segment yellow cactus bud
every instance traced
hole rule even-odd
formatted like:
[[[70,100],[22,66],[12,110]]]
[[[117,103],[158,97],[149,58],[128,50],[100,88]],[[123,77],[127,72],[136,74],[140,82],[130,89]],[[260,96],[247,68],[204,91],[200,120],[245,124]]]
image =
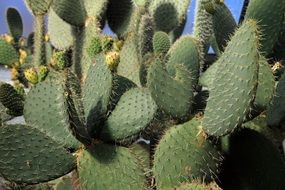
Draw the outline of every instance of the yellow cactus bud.
[[[3,36],[5,41],[10,44],[13,44],[14,42],[14,38],[11,36],[7,34],[3,34],[5,35]]]
[[[19,49],[20,58],[19,59],[19,63],[22,64],[25,62],[27,56],[27,52],[25,50],[21,49]]]
[[[106,55],[106,64],[109,66],[110,70],[115,71],[120,61],[120,55],[119,53],[115,51],[110,51],[112,52],[108,52]]]
[[[41,65],[43,66],[39,66],[38,71],[38,79],[39,81],[43,81],[46,77],[49,71],[49,69],[45,66]]]
[[[34,68],[30,68],[26,70],[25,70],[24,74],[26,79],[31,83],[33,84],[37,84],[38,82],[38,76],[37,72]]]
[[[113,49],[116,51],[120,51],[122,48],[124,44],[125,43],[121,40],[118,40],[114,42],[113,45]]]
[[[17,68],[13,67],[12,67],[10,71],[11,71],[11,79],[13,80],[17,80],[17,79],[19,75]]]

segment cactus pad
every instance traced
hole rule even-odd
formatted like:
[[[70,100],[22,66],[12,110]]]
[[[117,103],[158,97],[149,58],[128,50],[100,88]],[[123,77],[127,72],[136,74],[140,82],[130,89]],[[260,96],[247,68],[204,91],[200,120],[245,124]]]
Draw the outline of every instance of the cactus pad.
[[[0,66],[1,64],[6,65],[10,65],[14,63],[18,62],[19,56],[16,50],[12,45],[8,43],[1,39],[0,40]]]
[[[177,27],[182,23],[185,18],[190,1],[188,0],[182,0],[178,1],[174,0],[154,0],[150,2],[149,11],[151,15],[154,19],[155,26],[157,31],[163,31],[168,33],[169,32]]]
[[[157,54],[166,54],[170,48],[171,44],[170,39],[167,33],[163,32],[157,32],[154,34],[153,41],[153,45],[154,53]]]
[[[139,62],[139,60],[138,53],[136,49],[136,45],[133,38],[129,38],[125,43],[121,51],[120,56],[121,57],[120,62],[118,66],[117,71],[118,74],[127,78],[135,83],[136,85],[141,86],[140,81],[140,70],[141,66]]]
[[[86,16],[86,11],[84,5],[83,0],[57,0],[52,2],[52,8],[57,15],[62,19],[68,23],[75,26],[82,26],[85,24]]]
[[[38,130],[29,126],[19,125],[8,125],[0,128],[0,151],[1,155],[0,162],[5,164],[0,164],[0,173],[7,179],[19,183],[33,184],[48,181],[59,177],[68,173],[75,168],[75,160],[70,153],[69,153],[60,145]]]
[[[119,101],[114,110],[109,117],[103,130],[101,135],[104,139],[108,139],[116,141],[120,141],[121,140],[125,141],[131,139],[139,134],[143,130],[144,130],[153,119],[157,109],[157,107],[154,101],[151,96],[150,92],[146,89],[133,88],[122,95]]]
[[[112,74],[107,65],[105,61],[104,55],[99,55],[96,59],[96,64],[90,66],[87,75],[84,85],[82,89],[83,98],[83,102],[85,115],[88,130],[91,130],[91,134],[97,130],[94,128],[100,119],[100,117],[105,117],[107,110],[110,98],[112,91],[113,78]]]
[[[6,12],[8,27],[9,27],[9,31],[13,37],[14,38],[17,40],[23,35],[23,26],[22,19],[20,13],[16,10],[18,9],[12,8],[8,8],[7,12]]]
[[[57,142],[62,144],[68,147],[74,147],[78,145],[78,143],[69,130],[70,124],[69,125],[68,106],[66,100],[67,96],[65,86],[64,78],[58,73],[50,72],[47,78],[42,82],[33,87],[28,94],[25,102],[24,111],[24,116],[27,123],[32,125],[42,131],[46,133]]]
[[[131,18],[135,8],[134,8],[132,0],[109,0],[107,11],[107,17],[108,23],[113,32],[115,32],[118,36],[122,36],[125,35],[129,28],[131,23]]]
[[[136,160],[128,148],[121,147],[102,144],[97,144],[92,149],[83,151],[83,153],[80,153],[78,160],[79,160],[78,167],[80,179],[80,184],[82,189],[89,190],[99,189],[118,190],[141,190],[146,189],[146,180],[144,176],[143,172],[138,165]]]
[[[43,15],[47,13],[50,7],[53,0],[25,0],[26,3],[31,11],[34,15]]]
[[[191,79],[191,75],[187,69],[182,65],[176,64],[176,78],[172,78],[163,67],[162,63],[160,61],[156,61],[152,63],[149,69],[147,79],[148,83],[147,85],[151,92],[153,98],[160,109],[174,117],[183,117],[187,115],[190,110],[191,106],[191,102],[193,97],[193,89]]]
[[[14,87],[9,84],[5,83],[0,83],[0,102],[7,108],[18,116],[23,114],[24,99],[22,95],[17,92],[14,88]]]
[[[48,15],[48,32],[50,37],[50,41],[53,46],[58,49],[62,50],[70,48],[73,44],[72,26],[63,20],[52,10],[51,9]]]
[[[112,93],[110,99],[108,110],[111,111],[114,109],[121,97],[124,93],[132,88],[136,87],[136,84],[126,78],[119,75],[114,74],[113,79]]]
[[[227,6],[222,2],[216,3],[212,2],[214,3],[213,7],[214,9],[212,15],[213,21],[213,25],[215,37],[215,39],[218,45],[219,49],[219,50],[223,51],[231,37],[234,33],[236,29],[237,25],[235,20],[231,12]]]
[[[273,4],[269,1],[265,0],[251,0],[249,4],[246,12],[245,19],[255,19],[258,23],[262,32],[262,37],[260,41],[261,45],[261,53],[262,53],[266,56],[267,56],[271,53],[272,53],[273,48],[276,43],[278,39],[278,35],[272,35],[275,34],[279,34],[281,31],[283,25],[282,24],[285,7],[285,5],[284,0],[275,0]]]
[[[254,105],[263,109],[266,109],[270,102],[273,97],[275,90],[275,81],[274,76],[270,67],[270,66],[267,61],[263,56],[261,56],[259,62],[259,69],[258,80],[258,84]]]
[[[196,179],[208,181],[216,177],[218,167],[221,163],[222,159],[221,155],[215,150],[213,145],[205,139],[205,137],[199,132],[200,120],[195,118],[190,121],[182,125],[174,126],[167,131],[160,141],[155,152],[154,158],[154,162],[153,173],[156,180],[156,184],[158,189],[171,190],[175,187],[186,181]]]
[[[104,14],[106,10],[108,2],[108,0],[83,0],[85,9],[86,9],[87,16],[90,17],[96,17],[100,19],[105,16]]]
[[[251,20],[244,23],[237,31],[226,48],[224,53],[217,62],[218,68],[216,71],[215,80],[210,88],[210,94],[204,116],[203,123],[204,130],[210,135],[221,136],[231,132],[244,121],[244,119],[250,111],[250,107],[256,93],[258,74],[258,63],[259,59],[258,48],[258,42],[257,37],[258,35],[256,21]]]
[[[191,74],[192,82],[193,80],[193,85],[196,85],[198,81],[200,65],[199,64],[199,60],[200,56],[199,53],[198,42],[195,38],[188,36],[183,36],[173,44],[168,53],[169,58],[168,59],[167,66],[167,70],[171,76],[175,76],[175,65],[177,64],[181,64],[185,66]]]

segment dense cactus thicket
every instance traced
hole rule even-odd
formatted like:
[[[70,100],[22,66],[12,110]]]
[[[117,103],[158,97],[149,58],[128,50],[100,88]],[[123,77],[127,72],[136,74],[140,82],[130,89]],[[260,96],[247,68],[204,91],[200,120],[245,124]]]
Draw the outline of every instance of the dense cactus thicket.
[[[23,26],[21,17],[16,9],[10,8],[6,11],[9,34],[3,34],[0,39],[0,64],[10,69],[13,85],[0,82],[0,174],[7,182],[6,189],[105,190],[249,190],[285,190],[285,163],[282,142],[285,136],[285,0],[250,0],[242,21],[238,25],[223,0],[196,0],[195,21],[192,35],[182,35],[187,18],[187,10],[192,0],[26,0],[26,5],[35,17],[34,32],[27,38],[23,38]],[[25,124],[8,124],[11,118],[24,115]],[[115,35],[110,36],[101,31],[108,25]],[[210,47],[215,51],[215,55],[207,53]]]

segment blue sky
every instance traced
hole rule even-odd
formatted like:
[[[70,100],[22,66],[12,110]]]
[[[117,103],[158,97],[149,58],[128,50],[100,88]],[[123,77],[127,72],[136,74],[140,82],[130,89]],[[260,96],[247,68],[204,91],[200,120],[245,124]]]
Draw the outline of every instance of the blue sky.
[[[25,6],[24,0],[0,0],[0,34],[6,33],[8,29],[7,30],[7,25],[5,21],[5,13],[7,8],[9,7],[13,7],[18,9],[18,10],[21,14],[23,18],[24,24],[24,35],[26,36],[32,31],[33,27],[33,18]],[[242,4],[243,6],[243,0],[225,0],[225,2],[229,7],[233,14],[236,19],[238,20],[241,10]],[[192,32],[194,16],[194,12],[195,2],[197,0],[192,0],[188,13],[188,21],[186,25],[184,33],[188,34]]]

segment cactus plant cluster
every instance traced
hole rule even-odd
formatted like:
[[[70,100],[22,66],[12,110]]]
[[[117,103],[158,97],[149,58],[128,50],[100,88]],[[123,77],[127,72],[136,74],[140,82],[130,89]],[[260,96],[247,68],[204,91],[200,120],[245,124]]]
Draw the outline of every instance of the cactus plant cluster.
[[[35,17],[35,29],[28,39],[23,38],[23,26],[20,14],[13,8],[7,9],[7,22],[11,31],[0,38],[0,63],[11,69],[15,85],[0,83],[0,175],[7,180],[17,184],[17,188],[28,189],[32,185],[38,189],[127,190],[175,190],[264,189],[285,190],[285,164],[282,142],[285,136],[285,75],[284,71],[285,57],[284,51],[285,15],[285,0],[250,0],[243,20],[238,25],[226,4],[220,0],[196,0],[195,22],[192,35],[182,35],[187,18],[187,10],[192,0],[26,0],[26,5]],[[25,119],[25,124],[8,124],[7,121],[13,117],[22,115]],[[111,37],[103,33],[103,29],[107,24],[114,33]],[[215,52],[215,61],[210,61],[208,51],[211,46]]]

